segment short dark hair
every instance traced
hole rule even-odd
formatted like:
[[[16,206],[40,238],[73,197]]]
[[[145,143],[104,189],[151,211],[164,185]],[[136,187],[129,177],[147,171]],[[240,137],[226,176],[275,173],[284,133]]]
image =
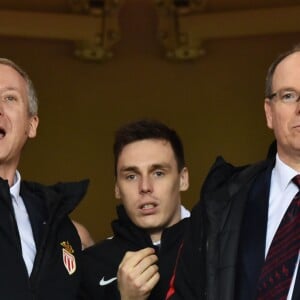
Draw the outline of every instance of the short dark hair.
[[[292,49],[281,54],[276,58],[270,66],[267,72],[265,90],[265,97],[270,99],[272,94],[274,93],[272,84],[273,82],[273,76],[277,67],[280,63],[282,61],[287,57],[297,52],[300,52],[300,44],[296,44]]]
[[[184,151],[182,142],[175,130],[172,129],[160,122],[155,120],[142,119],[134,122],[129,123],[123,126],[116,131],[115,135],[115,139],[113,147],[115,175],[117,175],[117,165],[120,154],[125,146],[131,143],[147,139],[151,139],[164,140],[170,143],[174,153],[177,163],[178,171],[181,171],[185,166]]]

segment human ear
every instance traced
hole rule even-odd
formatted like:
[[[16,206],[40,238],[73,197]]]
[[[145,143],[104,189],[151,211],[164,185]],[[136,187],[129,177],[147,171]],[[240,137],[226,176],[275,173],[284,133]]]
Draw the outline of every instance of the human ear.
[[[120,199],[121,198],[120,194],[120,190],[117,183],[115,183],[115,197],[116,199]]]
[[[34,138],[36,136],[37,132],[38,125],[39,123],[39,119],[37,115],[33,115],[35,116],[31,116],[29,120],[28,137],[30,138]]]
[[[186,191],[189,187],[189,175],[188,170],[185,166],[180,172],[180,191]]]
[[[273,121],[272,114],[272,106],[271,108],[272,103],[271,103],[270,99],[268,99],[266,98],[264,103],[264,107],[266,119],[268,128],[273,129],[273,123],[272,119]]]

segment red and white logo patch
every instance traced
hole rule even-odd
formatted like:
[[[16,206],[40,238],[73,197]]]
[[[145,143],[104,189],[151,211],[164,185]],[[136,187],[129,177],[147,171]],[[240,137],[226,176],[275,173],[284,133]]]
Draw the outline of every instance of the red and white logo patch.
[[[63,262],[65,267],[69,274],[70,275],[72,275],[76,270],[76,260],[74,255],[69,252],[65,249],[64,248],[62,249],[63,255]]]

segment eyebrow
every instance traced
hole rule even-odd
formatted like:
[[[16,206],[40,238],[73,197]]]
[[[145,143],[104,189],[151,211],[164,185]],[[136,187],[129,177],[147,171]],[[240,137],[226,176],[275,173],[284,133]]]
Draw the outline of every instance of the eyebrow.
[[[288,87],[290,86],[286,87],[280,88],[276,91],[297,91],[297,89],[293,87]]]
[[[14,91],[18,93],[20,93],[19,89],[15,87],[3,87],[5,88],[1,88],[0,90],[1,94],[3,92],[10,91]]]
[[[171,169],[171,165],[167,163],[163,163],[161,164],[155,164],[151,165],[149,169],[151,170],[160,169]],[[120,169],[120,172],[134,172],[138,173],[139,172],[139,168],[135,166],[125,166]]]
[[[155,164],[151,165],[151,169],[153,170],[158,169],[171,169],[171,165],[167,163],[163,163],[161,164]]]
[[[120,170],[120,172],[138,172],[138,168],[134,166],[124,166],[126,167],[122,167]]]

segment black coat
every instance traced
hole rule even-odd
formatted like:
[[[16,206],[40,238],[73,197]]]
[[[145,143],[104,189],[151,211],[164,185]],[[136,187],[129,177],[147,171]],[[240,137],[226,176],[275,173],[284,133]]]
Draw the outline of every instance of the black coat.
[[[167,300],[234,300],[237,288],[236,285],[238,273],[238,253],[240,242],[240,236],[245,208],[246,202],[253,184],[257,177],[266,171],[272,163],[272,159],[249,166],[235,167],[225,162],[222,158],[218,158],[212,167],[203,185],[200,200],[192,211],[187,230],[185,234],[184,243],[179,259],[175,274],[174,295]]]
[[[35,299],[40,300],[67,300],[76,299],[78,291],[80,277],[78,267],[71,276],[63,263],[63,249],[62,242],[68,242],[74,251],[72,255],[77,261],[77,267],[81,246],[79,237],[68,215],[78,203],[85,193],[87,186],[87,182],[64,184],[58,184],[51,187],[47,187],[36,183],[22,182],[20,192],[29,215],[37,250],[32,272],[29,278],[23,258],[20,240],[7,181],[0,180],[0,298],[6,300],[31,300]],[[68,250],[71,251],[69,246]]]
[[[112,227],[114,234],[112,238],[104,240],[98,244],[87,249],[83,253],[83,284],[82,288],[83,292],[83,298],[88,300],[97,299],[109,300],[120,299],[120,296],[117,285],[117,280],[113,280],[117,275],[118,267],[126,251],[136,251],[146,247],[153,247],[149,234],[144,230],[133,224],[127,216],[123,206],[119,206],[117,210],[118,215],[118,219],[112,222]],[[160,280],[151,293],[149,299],[160,300],[164,299],[175,264],[178,249],[182,241],[183,232],[186,221],[185,219],[171,227],[164,230],[162,237],[160,249],[156,249],[159,258],[158,267],[159,265]],[[104,285],[100,285],[102,279],[110,283]]]

